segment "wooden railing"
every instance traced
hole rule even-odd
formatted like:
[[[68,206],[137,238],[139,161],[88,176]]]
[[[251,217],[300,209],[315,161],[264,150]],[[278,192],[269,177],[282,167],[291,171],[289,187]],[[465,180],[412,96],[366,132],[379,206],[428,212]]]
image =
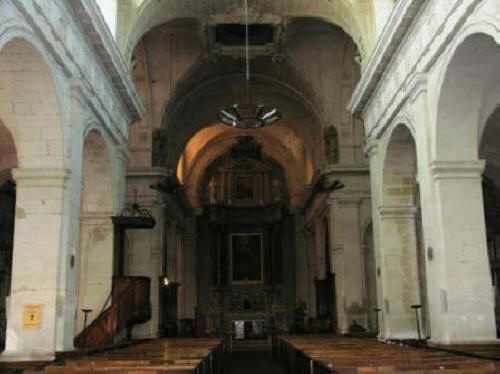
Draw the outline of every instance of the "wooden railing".
[[[125,328],[131,329],[134,324],[145,322],[151,318],[150,289],[150,279],[146,277],[114,277],[112,289],[111,305],[107,308],[80,333],[74,340],[75,347],[82,349],[92,349],[112,343],[115,336]]]

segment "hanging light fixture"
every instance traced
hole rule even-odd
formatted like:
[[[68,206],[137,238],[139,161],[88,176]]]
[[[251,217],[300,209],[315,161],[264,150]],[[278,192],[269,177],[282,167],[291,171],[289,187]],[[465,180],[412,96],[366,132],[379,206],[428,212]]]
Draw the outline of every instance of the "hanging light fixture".
[[[231,107],[220,110],[218,115],[220,120],[224,123],[233,127],[243,129],[257,129],[276,122],[281,119],[281,114],[278,109],[262,104],[252,104],[250,98],[250,67],[249,44],[248,2],[248,0],[245,0],[245,51],[246,71],[245,75],[246,85],[246,104],[235,103]]]

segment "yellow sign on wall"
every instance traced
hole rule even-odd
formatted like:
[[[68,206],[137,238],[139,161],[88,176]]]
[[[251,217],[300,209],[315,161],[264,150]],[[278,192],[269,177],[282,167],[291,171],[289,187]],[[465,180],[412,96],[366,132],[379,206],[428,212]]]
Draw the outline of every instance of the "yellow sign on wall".
[[[40,304],[25,304],[23,310],[23,329],[32,329],[41,327],[42,313],[42,309]]]

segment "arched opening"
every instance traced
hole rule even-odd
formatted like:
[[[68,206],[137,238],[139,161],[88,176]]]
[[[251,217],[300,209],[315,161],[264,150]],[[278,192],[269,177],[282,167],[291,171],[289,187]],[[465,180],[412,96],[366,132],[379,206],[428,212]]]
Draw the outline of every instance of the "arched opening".
[[[426,306],[422,304],[425,300],[425,288],[421,286],[424,282],[420,280],[426,269],[418,269],[424,263],[419,259],[423,254],[419,237],[422,223],[418,213],[420,205],[417,180],[417,156],[414,138],[407,126],[399,125],[391,131],[384,163],[381,216],[381,238],[382,256],[380,268],[376,270],[377,276],[381,282],[384,295],[380,332],[385,339],[414,339],[419,338],[413,305],[423,305],[419,312],[420,316],[425,315]],[[426,336],[427,332],[421,330],[420,334]],[[421,329],[423,324],[419,321]]]
[[[490,339],[496,337],[494,304],[492,297],[492,278],[488,258],[487,235],[493,252],[494,245],[493,234],[487,233],[486,225],[490,225],[490,230],[495,231],[491,225],[491,216],[495,214],[496,154],[497,144],[493,143],[498,135],[497,117],[500,93],[500,48],[492,37],[482,34],[473,34],[466,37],[454,50],[446,69],[439,97],[434,148],[435,160],[432,169],[436,186],[438,228],[434,252],[441,253],[440,259],[446,269],[446,274],[441,299],[446,301],[447,311],[452,311],[447,321],[436,319],[433,329],[443,341]],[[491,264],[495,273],[495,255],[491,253]]]
[[[490,262],[495,298],[495,315],[497,330],[497,337],[500,330],[500,154],[498,146],[500,139],[500,107],[497,107],[488,119],[482,136],[479,151],[479,158],[487,161],[483,175],[483,193],[488,253]]]
[[[200,24],[196,18],[179,18],[156,26],[144,35],[134,51],[134,76],[150,113],[131,130],[131,166],[139,168],[151,168],[151,175],[132,180],[139,190],[151,184],[161,193],[148,201],[164,218],[158,240],[163,258],[162,275],[168,275],[172,292],[165,290],[165,298],[176,296],[177,306],[160,305],[160,331],[188,331],[195,318],[201,334],[232,330],[234,320],[247,327],[255,321],[255,330],[270,332],[271,325],[280,331],[304,331],[318,326],[314,278],[321,278],[329,288],[323,287],[329,299],[324,308],[325,329],[334,329],[337,321],[333,291],[333,269],[326,266],[334,255],[327,255],[329,229],[323,221],[330,183],[364,162],[361,125],[345,109],[360,74],[355,41],[339,27],[309,15],[290,18],[285,31],[271,21],[276,38],[265,45],[250,45],[251,65],[250,96],[255,101],[277,106],[283,115],[280,122],[258,130],[242,130],[227,126],[218,119],[219,110],[246,99],[243,69],[245,65],[241,46],[229,46],[210,37],[211,28],[225,22],[214,18],[206,34],[199,34]],[[343,310],[365,324],[361,283],[362,275],[359,220],[362,199],[338,205],[338,231],[348,231],[345,249],[348,259],[346,267],[340,267],[338,276],[351,278],[338,287],[355,287],[356,295],[348,298],[349,307]],[[235,260],[250,242],[264,265],[253,273],[235,273]],[[137,237],[133,244],[152,246]],[[330,178],[323,175],[327,166],[332,166]],[[344,224],[357,229],[342,230]],[[182,246],[173,238],[181,236]]]
[[[73,319],[72,313],[58,313],[56,309],[56,298],[64,303],[65,278],[60,273],[66,273],[65,241],[62,231],[64,216],[62,212],[64,189],[68,176],[64,167],[64,146],[61,113],[54,75],[45,59],[33,44],[22,38],[14,38],[5,44],[0,53],[0,120],[2,129],[0,133],[1,151],[9,154],[5,159],[2,153],[2,172],[11,171],[1,175],[3,180],[12,176],[16,185],[15,218],[10,293],[7,308],[7,335],[4,355],[15,354],[30,354],[37,351],[42,357],[45,353],[50,357],[56,349],[71,349],[72,344],[68,327]],[[36,326],[26,328],[23,319],[23,309],[26,304],[36,305],[43,317]],[[5,128],[11,136],[7,135]]]
[[[14,141],[11,134],[0,120],[0,349],[3,350],[5,345],[7,322],[7,308],[11,282],[12,270],[12,262],[14,238],[15,204],[16,200],[16,186],[12,176],[12,169],[17,167],[17,154]]]
[[[80,221],[80,248],[77,258],[77,269],[79,269],[78,286],[78,305],[75,332],[79,333],[84,327],[84,314],[81,309],[92,309],[88,316],[88,323],[100,314],[104,307],[112,288],[112,277],[114,273],[113,262],[113,226],[111,220],[113,210],[114,192],[109,155],[106,142],[100,132],[92,129],[85,137],[82,152],[82,183]]]

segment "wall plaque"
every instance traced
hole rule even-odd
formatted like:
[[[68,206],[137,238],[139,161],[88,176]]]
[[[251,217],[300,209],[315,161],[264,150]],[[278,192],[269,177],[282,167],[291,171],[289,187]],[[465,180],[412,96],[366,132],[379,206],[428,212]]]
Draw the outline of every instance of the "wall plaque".
[[[41,327],[42,309],[40,304],[25,304],[23,310],[23,329],[35,329]]]

